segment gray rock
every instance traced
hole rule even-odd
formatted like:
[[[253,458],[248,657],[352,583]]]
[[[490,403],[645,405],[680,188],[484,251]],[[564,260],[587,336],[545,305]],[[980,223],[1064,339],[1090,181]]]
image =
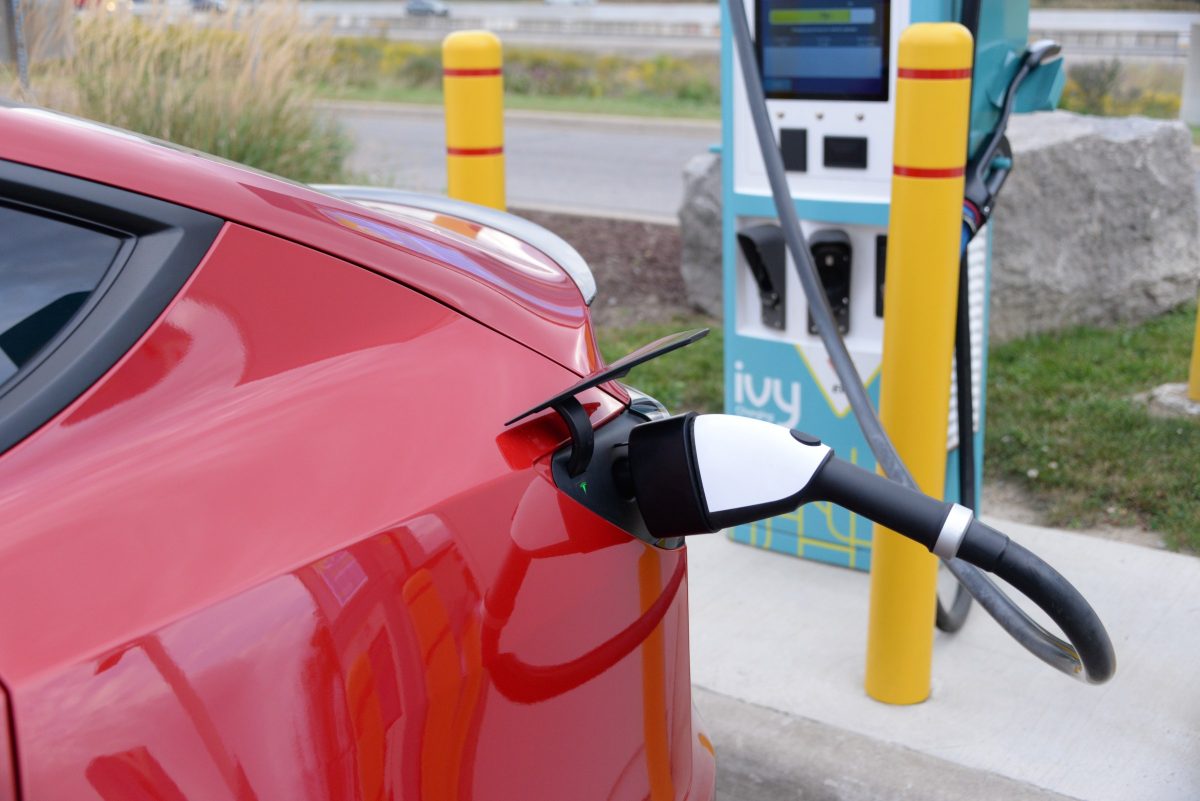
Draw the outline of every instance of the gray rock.
[[[1014,116],[1008,129],[1016,163],[993,216],[993,259],[990,327],[993,342],[1083,324],[1104,325],[1142,321],[1195,298],[1200,277],[1200,241],[1194,168],[1190,132],[1181,122],[1136,118],[1099,118],[1061,112]]]
[[[704,153],[689,160],[684,169],[684,200],[678,212],[682,245],[681,274],[685,286],[687,302],[704,313],[718,318],[722,317],[722,233],[721,159],[718,154]]]

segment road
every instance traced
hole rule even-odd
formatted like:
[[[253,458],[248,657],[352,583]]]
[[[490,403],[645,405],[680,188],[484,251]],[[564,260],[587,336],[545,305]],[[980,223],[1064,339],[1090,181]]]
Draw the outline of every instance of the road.
[[[513,207],[573,210],[589,213],[673,222],[682,197],[682,169],[687,160],[721,141],[718,122],[568,115],[510,111],[506,115],[508,195]],[[440,107],[385,104],[330,103],[325,105],[356,141],[349,167],[372,183],[428,192],[445,193],[444,126]],[[1200,199],[1200,149],[1195,150],[1197,195]]]
[[[682,172],[685,162],[721,140],[717,122],[644,120],[637,118],[608,118],[511,112],[506,115],[507,190],[510,205],[515,207],[548,208],[667,221],[673,221],[682,197]],[[375,183],[437,193],[445,192],[444,126],[440,107],[340,104],[329,108],[357,143],[349,167]]]

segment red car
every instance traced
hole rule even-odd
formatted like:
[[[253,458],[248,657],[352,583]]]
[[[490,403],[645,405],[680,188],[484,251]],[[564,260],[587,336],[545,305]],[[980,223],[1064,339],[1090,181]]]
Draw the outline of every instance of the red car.
[[[408,197],[341,189],[360,204],[86,122],[30,108],[0,106],[0,677],[6,726],[0,727],[0,798],[143,801],[243,799],[711,799],[715,758],[693,712],[689,677],[686,551],[652,548],[576,502],[553,483],[551,456],[567,439],[567,428],[551,410],[506,427],[504,422],[602,367],[587,313],[587,268],[562,241],[513,217]],[[656,410],[608,382],[579,396],[598,431]]]

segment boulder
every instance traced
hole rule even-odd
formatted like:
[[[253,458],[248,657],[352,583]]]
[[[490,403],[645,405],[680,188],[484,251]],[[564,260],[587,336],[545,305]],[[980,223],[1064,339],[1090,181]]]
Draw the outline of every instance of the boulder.
[[[993,258],[990,326],[993,342],[1082,324],[1099,325],[1139,322],[1196,298],[1200,269],[1196,175],[1189,129],[1180,122],[1137,118],[1101,118],[1062,112],[1048,112],[1013,117],[1008,132],[1016,163],[993,214]]]
[[[689,159],[684,169],[684,199],[678,212],[682,245],[681,275],[685,286],[687,303],[706,314],[719,318],[722,316],[722,219],[721,160],[719,154],[705,153]]]

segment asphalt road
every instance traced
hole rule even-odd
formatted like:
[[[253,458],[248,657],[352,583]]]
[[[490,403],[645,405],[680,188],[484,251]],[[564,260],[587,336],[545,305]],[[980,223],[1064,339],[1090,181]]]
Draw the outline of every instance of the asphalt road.
[[[597,120],[593,117],[510,112],[506,116],[507,190],[510,206],[559,209],[647,219],[673,220],[682,198],[682,170],[688,159],[720,141],[719,125],[714,122],[668,121],[616,118]],[[444,128],[441,108],[412,106],[373,106],[365,104],[342,104],[328,107],[357,143],[349,167],[375,182],[417,191],[445,192]]]
[[[682,168],[688,159],[720,141],[719,125],[715,122],[606,118],[510,111],[506,118],[508,195],[512,206],[564,210],[648,219],[673,220],[682,198]],[[326,104],[328,109],[354,138],[356,147],[349,163],[352,170],[376,184],[444,194],[446,186],[442,111],[439,107],[360,104]],[[1196,196],[1200,199],[1200,149],[1195,150]]]

